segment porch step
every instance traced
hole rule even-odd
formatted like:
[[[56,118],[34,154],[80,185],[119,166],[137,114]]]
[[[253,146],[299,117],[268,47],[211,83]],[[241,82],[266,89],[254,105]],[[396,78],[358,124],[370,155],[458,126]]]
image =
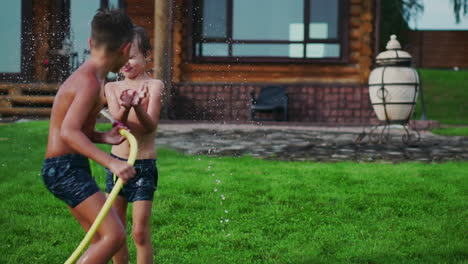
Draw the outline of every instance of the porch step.
[[[18,96],[0,96],[0,100],[6,100],[10,103],[14,105],[15,104],[24,104],[28,105],[41,104],[45,104],[52,105],[54,100],[54,96],[34,96],[20,95]]]
[[[50,115],[51,107],[52,107],[55,95],[59,87],[59,84],[31,83],[27,84],[5,83],[0,83],[0,116],[10,116],[14,115],[21,116],[45,116]]]
[[[43,108],[23,107],[16,107],[12,108],[0,107],[0,112],[2,116],[50,116],[51,110],[51,108]]]

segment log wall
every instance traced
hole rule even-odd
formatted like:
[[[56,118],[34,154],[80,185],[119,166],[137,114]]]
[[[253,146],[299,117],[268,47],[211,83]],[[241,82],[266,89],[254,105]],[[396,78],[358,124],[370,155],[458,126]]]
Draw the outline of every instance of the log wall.
[[[375,0],[348,0],[348,21],[347,25],[348,63],[343,64],[323,63],[283,63],[279,64],[271,63],[240,64],[226,63],[194,63],[187,61],[189,28],[190,18],[187,14],[188,0],[175,0],[173,34],[173,83],[186,82],[231,82],[235,83],[248,82],[267,82],[290,83],[312,82],[341,83],[366,83],[370,72],[370,68],[373,62],[374,32]]]
[[[348,15],[346,43],[348,56],[345,63],[233,63],[195,63],[187,59],[189,50],[188,41],[190,17],[188,11],[188,0],[174,0],[173,13],[174,11],[172,47],[172,85],[169,116],[175,119],[187,119],[225,121],[247,121],[249,116],[250,102],[250,91],[258,92],[262,86],[273,84],[286,86],[289,96],[289,121],[334,124],[365,124],[377,121],[369,101],[367,83],[375,55],[376,15],[376,0],[348,0]]]

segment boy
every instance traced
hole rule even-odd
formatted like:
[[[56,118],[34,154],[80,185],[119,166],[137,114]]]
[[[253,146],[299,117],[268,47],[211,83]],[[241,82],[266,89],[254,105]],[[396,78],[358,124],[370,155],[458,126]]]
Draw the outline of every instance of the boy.
[[[90,58],[71,75],[62,85],[56,95],[52,109],[45,161],[42,170],[42,177],[47,188],[57,197],[65,202],[74,216],[86,231],[90,228],[105,201],[105,196],[99,189],[91,174],[88,157],[107,167],[126,182],[134,176],[135,172],[134,168],[123,161],[114,158],[96,147],[93,143],[119,144],[125,139],[117,132],[122,127],[117,127],[105,133],[101,133],[94,131],[97,116],[104,104],[103,87],[105,79],[109,71],[118,71],[128,59],[131,42],[133,38],[133,25],[129,17],[119,10],[98,10],[92,21],[92,32],[89,41],[91,52]],[[90,246],[77,263],[106,263],[122,246],[125,241],[125,231],[122,223],[114,210],[110,210],[97,232]]]
[[[156,152],[154,141],[160,113],[163,85],[161,81],[153,79],[145,73],[146,62],[151,48],[150,39],[143,28],[135,26],[135,34],[130,53],[130,59],[121,70],[126,79],[122,81],[107,84],[105,90],[109,111],[114,118],[128,126],[137,140],[139,147],[137,159],[134,165],[137,172],[136,176],[125,185],[113,205],[125,225],[126,221],[126,214],[128,203],[133,203],[133,220],[132,233],[137,251],[137,264],[153,263],[153,252],[150,235],[151,212],[152,202],[157,185],[158,176],[156,165]],[[129,153],[129,144],[126,142],[112,147],[112,155],[122,160],[128,159]],[[128,250],[125,244],[120,251],[113,258],[114,264],[128,263]],[[107,170],[107,177],[106,192],[110,193],[115,183],[111,171]]]

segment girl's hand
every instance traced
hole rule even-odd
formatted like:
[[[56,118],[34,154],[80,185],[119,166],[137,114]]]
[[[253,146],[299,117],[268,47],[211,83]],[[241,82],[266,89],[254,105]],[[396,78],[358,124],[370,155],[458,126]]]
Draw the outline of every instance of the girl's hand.
[[[129,89],[123,90],[120,96],[120,105],[125,108],[129,108],[133,105],[133,101],[136,96],[134,96],[138,93],[136,91]]]
[[[148,84],[146,81],[138,90],[133,98],[132,102],[132,106],[136,106],[141,104],[143,98],[147,97],[148,93]]]

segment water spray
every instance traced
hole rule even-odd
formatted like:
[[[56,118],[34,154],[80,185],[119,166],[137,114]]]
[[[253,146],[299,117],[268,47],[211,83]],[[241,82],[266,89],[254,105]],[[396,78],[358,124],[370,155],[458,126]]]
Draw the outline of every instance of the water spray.
[[[123,181],[119,178],[115,184],[112,190],[103,206],[92,225],[85,236],[76,249],[72,254],[67,260],[64,264],[71,264],[75,263],[84,250],[88,245],[105,217],[109,211],[118,194],[123,186]],[[120,129],[119,133],[127,139],[130,145],[130,152],[128,160],[128,164],[133,165],[136,159],[138,148],[137,143],[135,138],[128,130],[124,129]],[[110,114],[106,110],[102,109],[100,113],[110,121],[112,122],[113,126],[119,125],[121,123],[114,120]],[[116,177],[115,173],[113,177]]]

